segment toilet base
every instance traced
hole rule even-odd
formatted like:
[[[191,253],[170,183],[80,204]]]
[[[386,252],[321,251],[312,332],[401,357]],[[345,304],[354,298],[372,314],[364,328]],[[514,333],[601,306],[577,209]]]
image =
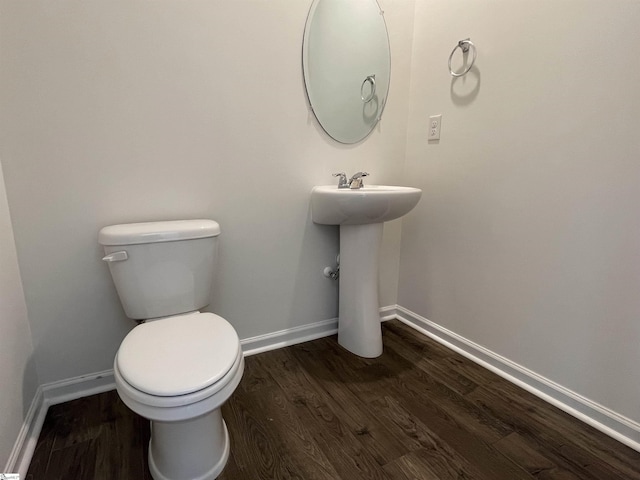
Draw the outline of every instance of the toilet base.
[[[151,421],[151,436],[148,459],[150,472],[154,480],[215,480],[224,468],[230,454],[230,442],[227,428],[219,408],[207,414],[190,420],[178,422],[167,422]]]

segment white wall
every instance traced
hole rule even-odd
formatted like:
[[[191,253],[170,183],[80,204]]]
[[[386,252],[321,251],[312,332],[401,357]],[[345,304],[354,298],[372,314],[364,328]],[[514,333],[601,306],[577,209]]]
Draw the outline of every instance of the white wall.
[[[43,383],[110,368],[118,345],[133,325],[123,314],[96,241],[101,226],[123,222],[202,217],[218,220],[222,229],[218,283],[211,309],[227,318],[243,338],[337,317],[337,286],[322,276],[323,266],[333,265],[338,248],[337,228],[313,225],[309,215],[309,194],[313,185],[333,182],[331,172],[368,170],[374,183],[399,183],[405,154],[413,1],[389,0],[383,2],[391,38],[393,62],[391,90],[381,126],[362,144],[343,147],[325,136],[308,109],[301,69],[301,44],[310,0],[180,1],[2,1],[0,20],[0,145],[38,367]],[[396,304],[399,224],[387,228],[382,262],[387,271],[381,289],[382,305]]]
[[[640,1],[485,0],[423,0],[416,3],[406,181],[424,189],[423,199],[403,223],[399,292],[399,304],[635,421],[640,421],[640,385],[637,369],[640,353],[640,86],[640,42],[636,42],[640,13]],[[458,40],[470,37],[478,47],[477,70],[454,82],[447,69],[447,58]],[[442,138],[438,144],[427,144],[428,115],[443,113]]]
[[[34,362],[32,358],[33,350],[25,300],[21,283],[11,222],[6,196],[2,168],[0,164],[0,469],[7,464],[8,459],[38,385],[38,380]]]

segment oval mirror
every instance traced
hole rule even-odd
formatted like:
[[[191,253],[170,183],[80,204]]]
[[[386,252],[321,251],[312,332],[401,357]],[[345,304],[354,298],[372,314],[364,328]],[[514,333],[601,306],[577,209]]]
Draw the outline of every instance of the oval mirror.
[[[303,47],[303,67],[305,84],[312,111],[325,132],[339,142],[347,144],[356,143],[368,136],[380,119],[386,102],[390,77],[390,52],[388,36],[383,14],[376,0],[313,0],[305,27]]]

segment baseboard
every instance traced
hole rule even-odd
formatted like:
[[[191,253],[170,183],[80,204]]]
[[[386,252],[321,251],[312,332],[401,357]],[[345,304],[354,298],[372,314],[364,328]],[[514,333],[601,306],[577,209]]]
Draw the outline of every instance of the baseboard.
[[[338,318],[334,318],[305,325],[282,330],[241,340],[241,344],[244,356],[248,356],[293,345],[336,334],[338,331]],[[393,305],[379,308],[380,321],[386,321],[391,320],[396,318],[396,305]]]
[[[21,477],[25,477],[45,418],[47,409],[44,402],[44,397],[42,387],[38,387],[26,415],[22,426],[3,472],[10,473],[19,473]]]
[[[50,406],[96,394],[110,391],[115,389],[115,382],[113,370],[111,369],[99,372],[80,376],[43,385],[42,387],[45,403]]]
[[[407,325],[515,384],[635,450],[640,452],[640,424],[619,414],[568,389],[445,328],[397,304],[394,309],[396,318]]]
[[[24,422],[6,466],[4,472],[19,473],[21,477],[26,477],[30,462],[33,456],[42,427],[45,420],[47,411],[50,406],[115,389],[115,383],[112,369],[102,372],[94,373],[43,385],[38,388],[25,418]]]
[[[379,313],[381,322],[392,320],[397,318],[397,305],[393,305],[389,306],[379,308]]]
[[[338,319],[334,318],[314,323],[282,330],[275,332],[248,338],[240,340],[244,356],[248,356],[305,342],[332,335],[338,332]]]

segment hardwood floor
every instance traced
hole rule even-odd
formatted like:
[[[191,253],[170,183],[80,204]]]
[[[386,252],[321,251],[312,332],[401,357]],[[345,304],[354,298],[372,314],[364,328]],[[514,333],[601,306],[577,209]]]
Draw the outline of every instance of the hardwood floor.
[[[362,359],[346,352],[331,337],[246,358],[245,376],[232,398],[222,408],[231,436],[231,456],[220,480],[313,479],[361,479],[438,480],[461,479],[496,480],[640,480],[640,453],[623,445],[396,321],[383,324],[385,353],[377,359]],[[127,409],[114,392],[110,392],[50,407],[28,475],[27,480],[82,479],[151,479],[147,466],[148,423]]]

